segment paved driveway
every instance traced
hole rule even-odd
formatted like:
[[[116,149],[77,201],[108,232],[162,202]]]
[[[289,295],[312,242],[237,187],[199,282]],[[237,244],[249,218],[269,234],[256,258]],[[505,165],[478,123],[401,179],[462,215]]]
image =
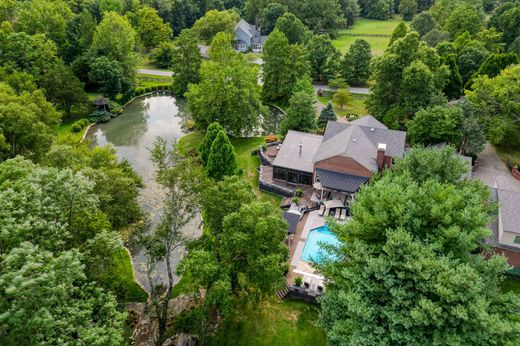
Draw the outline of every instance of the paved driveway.
[[[174,73],[170,71],[160,70],[142,69],[138,69],[137,71],[139,74],[152,75],[163,76],[167,77],[171,77],[173,74]]]
[[[478,165],[472,173],[472,177],[475,179],[479,179],[489,186],[494,187],[495,182],[495,178],[502,175],[509,181],[513,190],[520,192],[520,181],[512,177],[505,164],[501,161],[492,145],[491,146],[488,142],[484,151],[479,156],[478,161]]]

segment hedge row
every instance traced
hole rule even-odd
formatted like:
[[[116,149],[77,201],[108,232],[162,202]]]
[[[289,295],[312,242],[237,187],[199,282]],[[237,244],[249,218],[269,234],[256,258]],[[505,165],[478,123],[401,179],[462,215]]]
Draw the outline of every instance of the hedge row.
[[[83,129],[89,124],[89,120],[87,119],[81,119],[79,120],[78,120],[72,124],[71,129],[72,132],[77,133],[81,131]]]

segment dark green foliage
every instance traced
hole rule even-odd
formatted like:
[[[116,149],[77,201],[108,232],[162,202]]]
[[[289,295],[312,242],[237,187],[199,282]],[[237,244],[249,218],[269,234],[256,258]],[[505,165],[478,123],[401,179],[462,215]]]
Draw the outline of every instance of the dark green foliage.
[[[438,29],[434,28],[423,36],[422,38],[430,47],[434,47],[438,46],[441,42],[449,41],[449,33],[445,31],[442,31]]]
[[[489,22],[490,27],[494,27],[499,31],[503,33],[503,37],[507,45],[511,45],[520,35],[520,26],[517,24],[520,23],[520,1],[504,1],[499,5],[490,19]]]
[[[337,117],[333,109],[333,106],[331,101],[329,101],[327,105],[321,112],[318,119],[317,123],[319,128],[325,128],[327,124],[328,121],[333,121],[337,120]]]
[[[317,125],[316,122],[316,115],[314,106],[315,100],[314,95],[304,91],[298,91],[291,97],[286,115],[282,122],[280,132],[284,135],[290,130],[309,132],[315,130]]]
[[[174,46],[172,54],[172,61],[171,68],[174,74],[172,87],[175,94],[182,95],[188,90],[188,85],[191,83],[198,83],[200,79],[199,72],[202,61],[200,54],[196,37],[189,30],[183,30],[179,36],[174,41]]]
[[[325,33],[334,33],[339,29],[345,26],[345,21],[338,0],[288,0],[288,10],[293,13],[311,30],[316,34]]]
[[[517,55],[513,53],[499,53],[488,56],[480,66],[478,70],[474,73],[468,81],[465,86],[466,89],[471,89],[472,83],[473,85],[473,80],[479,76],[486,75],[491,78],[499,75],[502,70],[511,65],[517,64],[519,63],[519,59]]]
[[[483,48],[476,46],[465,46],[460,52],[458,58],[459,71],[461,75],[464,84],[468,81],[473,74],[477,71],[482,63],[486,57],[486,52]]]
[[[160,43],[158,47],[154,49],[151,54],[154,62],[158,67],[163,68],[170,68],[173,62],[174,54],[174,48],[171,42],[165,41]]]
[[[208,160],[209,155],[211,150],[211,147],[218,133],[223,130],[222,126],[219,123],[215,122],[209,125],[206,131],[206,133],[198,149],[202,160],[204,165],[206,165]]]
[[[90,68],[89,79],[99,86],[98,90],[111,99],[115,99],[118,93],[127,92],[129,85],[124,78],[124,72],[119,62],[115,60],[111,60],[104,56],[101,57],[97,58],[91,63]]]
[[[343,13],[346,22],[346,26],[349,27],[354,25],[359,15],[360,9],[359,5],[357,0],[339,0],[339,4]]]
[[[367,18],[374,19],[384,20],[388,19],[392,16],[393,8],[393,0],[359,0],[360,11],[360,15]]]
[[[340,60],[340,52],[333,46],[331,41],[327,35],[314,35],[307,43],[307,47],[309,54],[309,58],[311,69],[311,77],[315,80],[322,81],[330,79],[335,77],[337,73],[339,60]]]
[[[451,38],[455,38],[462,33],[467,32],[473,36],[483,29],[483,24],[481,15],[473,6],[461,4],[456,6],[449,16],[444,26],[445,30],[450,34]]]
[[[212,144],[206,165],[206,172],[209,177],[217,180],[221,180],[226,176],[231,176],[237,173],[237,165],[236,154],[226,134],[222,129],[217,134]]]
[[[412,120],[407,123],[408,133],[408,138],[411,143],[427,146],[442,143],[452,144],[456,147],[460,145],[462,138],[463,112],[460,107],[439,106],[423,109],[417,112]]]
[[[289,41],[289,43],[294,44],[296,43],[301,44],[305,43],[310,35],[307,28],[293,13],[287,12],[276,21],[275,28],[282,32],[286,37]]]
[[[462,128],[462,140],[459,146],[460,152],[467,156],[477,157],[478,154],[484,150],[486,142],[486,134],[484,125],[479,121],[473,105],[465,99],[458,106],[463,110],[464,118]]]
[[[489,204],[489,189],[478,181],[460,181],[463,165],[452,150],[414,150],[401,162],[397,162],[395,172],[389,172],[356,195],[356,201],[351,204],[352,219],[344,225],[332,225],[343,244],[337,249],[337,259],[325,264],[322,272],[330,280],[326,295],[320,300],[322,311],[319,323],[326,331],[328,342],[336,345],[373,344],[396,345],[442,344],[492,344],[496,342],[505,344],[517,339],[520,332],[518,323],[509,316],[519,308],[518,296],[501,292],[500,285],[507,265],[504,258],[497,256],[485,257],[481,250],[482,243],[489,235],[487,228],[493,208]],[[461,313],[468,318],[460,318]]]
[[[452,54],[445,57],[443,57],[443,63],[449,67],[450,74],[448,80],[447,84],[445,86],[443,91],[448,98],[449,99],[456,99],[463,95],[462,84],[462,80],[459,72],[458,67],[456,60],[456,56]]]
[[[271,33],[274,29],[278,19],[284,15],[287,11],[287,7],[282,4],[274,2],[276,3],[270,3],[262,12],[262,18],[261,31],[262,35],[267,35]]]
[[[417,4],[417,0],[400,0],[399,3],[398,10],[399,12],[402,16],[403,20],[407,21],[411,21],[415,15],[417,11],[418,6]]]
[[[86,127],[89,123],[90,122],[86,119],[81,119],[74,122],[71,127],[71,131],[76,133],[79,132]]]
[[[422,12],[416,16],[414,18],[411,24],[412,29],[418,32],[421,37],[423,36],[435,28],[436,24],[435,21],[431,15],[428,11],[424,11],[426,12]]]
[[[392,43],[398,39],[405,37],[408,32],[408,26],[403,22],[401,22],[394,30],[392,33],[392,34],[391,38],[389,42],[389,46],[393,44]]]
[[[371,51],[370,45],[365,40],[357,39],[345,54],[342,64],[341,69],[342,76],[349,85],[359,86],[366,84],[370,75]]]

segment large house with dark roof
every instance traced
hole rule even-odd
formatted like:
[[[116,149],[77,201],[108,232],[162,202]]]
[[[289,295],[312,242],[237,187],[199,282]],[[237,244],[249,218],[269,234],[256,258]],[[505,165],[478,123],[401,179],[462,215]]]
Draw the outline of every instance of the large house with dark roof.
[[[490,244],[494,246],[497,252],[505,255],[510,265],[520,269],[520,192],[514,191],[509,182],[504,176],[497,176],[495,182],[495,186],[491,190],[494,201],[498,204],[498,211],[496,217],[489,227],[492,231],[492,236],[486,241]]]
[[[246,21],[242,19],[235,25],[235,34],[234,49],[241,52],[244,52],[250,49],[254,52],[260,52],[264,43],[266,42],[267,36],[262,36],[259,28],[246,22]]]
[[[296,185],[313,186],[317,194],[314,197],[316,202],[323,200],[323,193],[343,193],[347,196],[353,194],[375,174],[392,164],[393,158],[402,158],[404,153],[406,137],[406,132],[391,130],[371,116],[365,116],[349,123],[343,123],[335,121],[328,122],[324,135],[319,135],[293,131],[288,132],[272,164],[273,170],[273,180]]]

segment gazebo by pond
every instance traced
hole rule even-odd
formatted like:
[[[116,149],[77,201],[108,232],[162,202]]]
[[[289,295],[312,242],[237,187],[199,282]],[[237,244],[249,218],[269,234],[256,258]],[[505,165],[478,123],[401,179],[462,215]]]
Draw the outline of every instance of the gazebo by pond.
[[[108,112],[110,111],[110,101],[106,98],[102,97],[98,97],[94,102],[95,107],[96,105],[97,110]]]

